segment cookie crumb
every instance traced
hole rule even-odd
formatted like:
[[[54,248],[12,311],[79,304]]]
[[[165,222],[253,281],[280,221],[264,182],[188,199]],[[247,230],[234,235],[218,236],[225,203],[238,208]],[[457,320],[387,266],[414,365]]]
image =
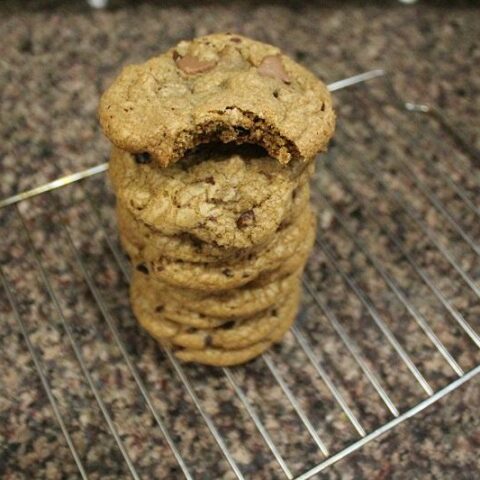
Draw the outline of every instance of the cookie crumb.
[[[227,269],[223,269],[222,272],[225,276],[230,278],[234,276],[233,272],[230,269],[226,268]]]

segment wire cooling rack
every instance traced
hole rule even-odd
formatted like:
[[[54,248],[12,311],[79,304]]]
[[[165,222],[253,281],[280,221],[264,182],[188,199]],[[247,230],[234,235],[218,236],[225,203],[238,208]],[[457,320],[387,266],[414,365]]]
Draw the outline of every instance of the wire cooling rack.
[[[375,70],[331,84],[339,110],[338,133],[328,155],[319,160],[312,197],[320,221],[317,242],[304,278],[304,303],[297,322],[282,344],[246,366],[219,369],[182,364],[137,328],[128,305],[129,270],[115,232],[112,196],[106,185],[103,164],[1,201],[1,361],[11,367],[0,373],[1,422],[7,432],[0,438],[7,453],[19,448],[19,431],[24,450],[36,450],[39,439],[55,447],[57,467],[67,478],[269,478],[308,479],[438,401],[480,372],[480,287],[479,242],[480,196],[477,152],[438,110],[398,99],[383,71]],[[4,468],[21,471],[14,454],[6,455]],[[33,402],[43,422],[28,421]],[[49,478],[37,463],[37,474]]]

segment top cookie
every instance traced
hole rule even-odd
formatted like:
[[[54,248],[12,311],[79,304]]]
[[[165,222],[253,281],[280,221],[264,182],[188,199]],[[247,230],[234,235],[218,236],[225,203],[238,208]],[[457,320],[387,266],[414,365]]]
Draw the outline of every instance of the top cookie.
[[[143,64],[127,66],[101,98],[99,110],[100,122],[108,138],[119,148],[139,155],[146,161],[153,159],[163,166],[168,166],[183,157],[185,152],[202,143],[214,141],[258,144],[265,148],[270,155],[286,165],[291,159],[308,160],[325,148],[334,130],[335,119],[330,95],[325,85],[310,72],[280,52],[278,48],[237,35],[227,34],[214,34],[187,41],[182,41],[175,47]]]

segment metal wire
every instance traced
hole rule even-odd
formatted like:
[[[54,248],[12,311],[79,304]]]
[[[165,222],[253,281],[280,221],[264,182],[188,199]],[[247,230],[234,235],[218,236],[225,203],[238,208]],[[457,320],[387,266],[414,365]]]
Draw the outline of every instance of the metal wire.
[[[305,353],[319,375],[330,391],[332,395],[339,405],[358,433],[361,437],[365,436],[366,432],[350,408],[340,392],[336,387],[331,379],[321,364],[309,343],[304,336],[296,326],[292,326],[292,332],[295,338]]]
[[[414,183],[420,191],[430,202],[434,207],[447,221],[451,226],[474,251],[478,255],[480,255],[480,247],[474,239],[461,227],[460,222],[455,216],[451,214],[441,200],[431,190],[413,171],[409,164],[399,155],[395,155],[396,164],[400,166],[400,169],[407,178]],[[355,97],[357,102],[367,108],[366,99],[356,95]],[[393,123],[396,129],[402,128],[395,123],[388,116],[383,114],[382,117],[389,120]],[[380,108],[381,114],[384,113]]]
[[[264,353],[262,357],[264,362],[285,395],[298,416],[321,451],[325,456],[329,456],[329,452],[325,444],[318,434],[300,405],[295,396],[282,377],[272,361],[270,356],[268,353]]]
[[[105,304],[100,293],[82,260],[80,253],[75,245],[68,228],[64,225],[63,229],[65,233],[69,247],[80,270],[107,324],[113,335],[115,343],[119,349],[126,364],[139,389],[142,396],[153,416],[174,456],[186,479],[193,479],[184,460],[173,441],[163,421],[155,408],[145,385],[137,369],[131,360],[124,342],[121,337],[108,309]]]
[[[340,213],[336,211],[334,207],[322,193],[318,192],[318,194],[327,205],[346,232],[348,236],[369,260],[384,280],[395,295],[404,306],[444,358],[453,370],[460,376],[464,373],[462,369],[451,355],[446,348],[433,331],[424,317],[412,303],[407,298],[405,294],[392,277],[388,274],[374,254],[370,252],[363,242],[356,237],[347,225],[345,218]]]
[[[317,244],[330,264],[366,309],[373,322],[419,384],[427,394],[427,398],[401,414],[382,385],[382,381],[372,369],[355,340],[347,334],[340,320],[308,278],[304,278],[304,285],[317,307],[324,315],[393,418],[373,431],[368,431],[361,418],[357,418],[331,377],[323,366],[322,356],[317,355],[303,327],[294,326],[292,333],[296,342],[360,438],[340,451],[330,452],[305,412],[296,396],[281,374],[270,354],[263,354],[263,363],[305,429],[326,459],[295,478],[292,469],[281,455],[275,439],[262,422],[253,403],[237,381],[234,370],[223,368],[222,373],[280,469],[287,479],[306,480],[429,406],[480,373],[480,365],[466,373],[436,335],[427,320],[410,301],[407,295],[377,257],[349,228],[345,218],[338,212],[326,196],[319,194],[322,200],[333,213],[352,242],[365,256],[451,368],[460,377],[435,393],[406,351],[369,298],[352,277],[343,270],[337,257],[324,239],[318,238]],[[129,355],[121,333],[75,242],[69,226],[63,225],[61,229],[78,268],[104,319],[145,404],[153,417],[185,478],[192,479],[193,475],[154,405],[144,381]],[[93,379],[60,304],[57,293],[53,288],[23,215],[16,206],[16,212],[22,224],[22,230],[33,254],[36,266],[87,383],[132,477],[136,479],[140,477],[118,432],[98,386]],[[410,253],[388,228],[380,222],[370,206],[360,198],[344,174],[332,163],[330,171],[377,224],[474,344],[480,348],[480,338],[458,310],[449,302],[426,272],[415,262]],[[8,281],[0,266],[0,280],[55,417],[82,478],[88,478],[86,470],[68,430],[46,376],[40,359],[30,338]],[[468,287],[480,298],[480,288],[458,262],[451,252],[439,242],[434,231],[421,219],[416,211],[396,192],[390,191],[380,175],[366,162],[360,162],[388,198],[393,200],[415,222],[462,278]],[[169,350],[164,350],[165,355],[233,473],[240,480],[244,475],[211,417],[205,410],[186,371]],[[422,194],[476,254],[480,254],[478,243],[464,230],[459,221],[429,187],[417,177],[406,163],[399,159],[399,164],[405,176],[413,181]],[[0,210],[28,199],[103,172],[107,169],[107,164],[101,164],[0,201]],[[87,192],[86,199],[95,218],[86,213],[92,226],[100,229],[103,237],[125,279],[129,280],[130,273],[124,257],[107,231],[99,211]],[[329,90],[334,91],[385,75],[382,70],[374,70],[329,84]],[[467,208],[479,218],[480,212],[466,191],[435,166],[442,179],[463,201]],[[409,110],[429,113],[433,110],[428,106],[403,103]]]
[[[86,480],[88,477],[78,452],[67,429],[56,400],[53,393],[46,376],[42,368],[41,363],[35,350],[32,344],[27,330],[19,311],[14,295],[12,295],[11,289],[1,267],[0,268],[0,280],[12,309],[15,318],[18,324],[33,362],[38,375],[51,406],[55,417],[58,423],[72,455],[81,477]]]
[[[394,192],[389,189],[375,168],[374,168],[365,160],[359,155],[359,161],[374,179],[381,188],[383,193],[389,198],[415,222],[461,277],[478,298],[480,298],[480,288],[466,271],[462,268],[457,260],[450,250],[443,245],[438,239],[434,231],[423,221],[421,217],[404,197],[397,192]]]
[[[476,376],[480,374],[480,364],[462,376],[405,412],[396,418],[386,423],[366,436],[336,454],[331,456],[323,462],[296,478],[295,480],[308,480],[333,464],[346,457],[363,446],[387,432],[406,420],[421,412],[433,404],[458,388]]]
[[[379,221],[378,217],[372,209],[367,203],[362,201],[349,182],[344,175],[332,164],[331,171],[338,180],[339,180],[349,193],[362,207],[368,215],[370,220],[374,221],[383,232],[395,246],[411,266],[414,271],[424,282],[452,317],[478,347],[480,348],[480,338],[463,316],[445,297],[424,269],[422,269],[398,239],[385,224]]]
[[[53,181],[26,191],[20,193],[1,200],[0,201],[0,209],[16,204],[20,202],[39,195],[65,186],[83,179],[96,175],[105,171],[108,169],[108,163],[104,163],[73,174],[67,175]]]
[[[429,171],[435,172],[435,176],[440,178],[459,196],[470,211],[480,218],[480,208],[475,205],[467,192],[462,186],[458,184],[448,175],[428,156],[422,156],[422,162],[428,166]],[[399,121],[394,122],[391,116],[386,114],[379,103],[382,101],[375,96],[371,92],[368,98],[374,100],[377,104],[377,112],[386,121],[393,124],[396,131],[401,132],[403,136],[408,137],[411,141],[415,151],[421,147],[417,139],[412,138],[411,133],[406,130],[404,125]],[[428,114],[431,110],[428,106],[415,104],[408,102],[402,102],[401,99],[396,99],[401,106],[403,104],[406,110],[424,113]],[[365,105],[365,98],[355,95],[355,99]],[[412,172],[411,168],[408,167],[411,177],[414,181],[420,181]],[[402,158],[397,156],[403,164],[407,164]],[[394,89],[390,84],[390,90]],[[435,140],[437,144],[439,142]]]
[[[278,463],[288,479],[293,479],[293,475],[287,464],[279,452],[274,442],[268,432],[266,428],[261,421],[251,403],[234,378],[234,376],[230,369],[222,368],[224,373],[242,404],[253,421],[256,427]]]
[[[316,292],[311,283],[306,277],[303,282],[303,283],[307,291],[312,297],[317,305],[325,315],[344,344],[371,384],[392,414],[393,416],[397,417],[399,412],[395,405],[381,385],[380,381],[370,368],[364,359],[357,344],[353,340],[346,332],[338,320],[336,316],[323,300],[318,292]]]
[[[317,237],[316,242],[322,250],[330,263],[348,285],[367,310],[374,321],[388,341],[398,354],[412,374],[428,395],[433,395],[433,390],[407,353],[396,338],[366,295],[357,285],[355,281],[344,272],[331,250],[324,241]]]
[[[67,321],[60,304],[50,282],[47,274],[31,237],[30,232],[20,211],[17,206],[16,210],[21,222],[36,263],[38,269],[49,296],[55,308],[65,330],[79,365],[86,380],[94,396],[112,435],[126,463],[132,478],[139,480],[140,478],[132,461],[119,434],[108,410],[86,364],[82,353],[76,342],[70,325]]]

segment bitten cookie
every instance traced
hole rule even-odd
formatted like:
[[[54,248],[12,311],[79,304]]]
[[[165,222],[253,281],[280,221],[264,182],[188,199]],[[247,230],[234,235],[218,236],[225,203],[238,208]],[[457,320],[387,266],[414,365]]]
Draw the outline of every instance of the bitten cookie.
[[[181,159],[187,151],[200,144],[214,141],[258,144],[265,148],[270,156],[285,164],[294,159],[308,161],[325,148],[334,130],[335,118],[330,95],[324,83],[307,70],[286,56],[276,47],[237,35],[225,34],[214,34],[187,41],[182,41],[175,47],[143,64],[127,66],[103,95],[99,107],[100,122],[106,135],[117,147],[135,154],[143,161],[152,159],[162,166],[167,166]]]
[[[136,219],[166,235],[178,235],[187,233],[206,243],[229,248],[247,248],[264,243],[270,239],[284,219],[292,212],[294,193],[308,181],[313,171],[313,161],[307,165],[296,162],[285,168],[272,158],[263,156],[255,149],[238,150],[222,149],[202,153],[197,152],[170,167],[161,169],[154,165],[137,163],[133,155],[114,148],[110,159],[109,176],[120,204],[129,210]]]

